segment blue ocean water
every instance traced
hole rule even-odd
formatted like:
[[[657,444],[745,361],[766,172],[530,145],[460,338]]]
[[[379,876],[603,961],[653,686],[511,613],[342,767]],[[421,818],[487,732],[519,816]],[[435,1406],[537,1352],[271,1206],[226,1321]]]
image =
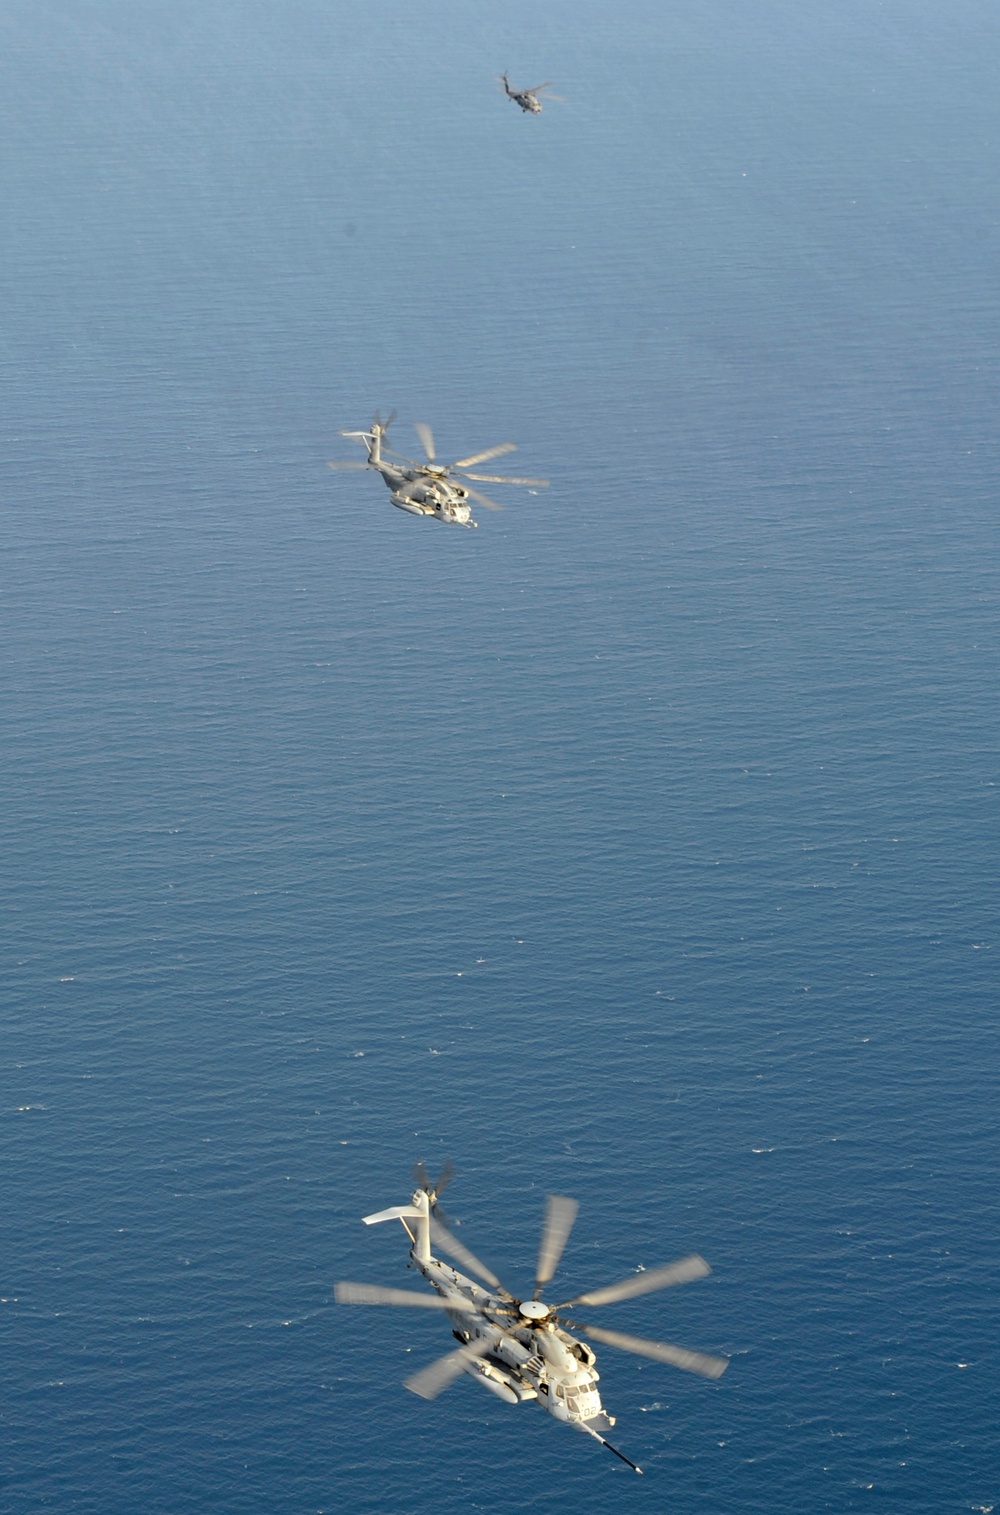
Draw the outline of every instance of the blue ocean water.
[[[396,6],[11,0],[0,9],[4,611],[2,880],[4,916],[2,1479],[10,1512],[523,1511],[572,1502],[592,1510],[982,1512],[998,1503],[996,891],[1000,25],[985,0],[840,5],[591,3]],[[545,1192],[576,1194],[582,1211],[559,1274],[568,1294],[697,1248],[715,1267],[708,1281],[608,1310],[607,1324],[733,1356],[717,1384],[602,1349],[602,1394],[645,1480],[527,1406],[508,1410],[465,1380],[426,1406],[399,1381],[449,1345],[439,1321],[334,1306],[336,1277],[408,1284],[403,1233],[362,1228],[361,1214],[405,1199],[413,1159],[459,1167],[448,1202],[471,1246],[516,1287],[531,1277]],[[445,457],[514,437],[517,468],[554,481],[466,533],[401,515],[376,480],[325,470],[352,447],[334,434],[393,408],[434,425]],[[494,91],[504,67],[519,84],[552,77],[566,101],[528,119]]]

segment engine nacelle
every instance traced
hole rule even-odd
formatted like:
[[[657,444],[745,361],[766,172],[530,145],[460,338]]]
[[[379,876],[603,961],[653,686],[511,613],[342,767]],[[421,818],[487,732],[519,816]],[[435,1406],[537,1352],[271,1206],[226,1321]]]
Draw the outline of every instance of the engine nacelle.
[[[540,1351],[548,1367],[560,1374],[572,1374],[580,1371],[580,1361],[569,1349],[566,1343],[554,1331],[550,1329],[538,1333],[537,1339]]]

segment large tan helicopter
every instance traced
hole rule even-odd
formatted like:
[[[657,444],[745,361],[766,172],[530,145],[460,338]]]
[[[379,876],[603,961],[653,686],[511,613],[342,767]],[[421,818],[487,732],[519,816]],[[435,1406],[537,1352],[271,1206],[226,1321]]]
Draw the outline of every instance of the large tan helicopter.
[[[516,449],[516,444],[505,442],[449,464],[438,463],[432,429],[423,422],[414,426],[427,460],[422,462],[403,457],[384,446],[384,440],[394,417],[394,412],[384,424],[377,414],[369,431],[342,431],[340,435],[364,441],[368,452],[367,462],[333,460],[327,465],[334,470],[374,469],[379,472],[390,491],[392,503],[408,513],[433,517],[445,523],[476,527],[469,501],[473,500],[492,510],[503,509],[500,504],[476,489],[468,481],[510,484],[538,488],[547,487],[549,480],[519,476],[501,476],[470,472],[473,467]]]
[[[519,1300],[441,1221],[437,1194],[451,1176],[450,1166],[434,1186],[421,1163],[414,1172],[419,1184],[409,1203],[363,1217],[366,1225],[400,1219],[411,1241],[410,1260],[434,1289],[434,1296],[370,1284],[339,1282],[334,1295],[340,1304],[402,1306],[438,1309],[446,1312],[460,1346],[407,1379],[405,1386],[423,1399],[433,1399],[464,1372],[509,1405],[534,1400],[558,1420],[592,1435],[638,1474],[643,1470],[609,1442],[604,1433],[616,1423],[603,1409],[597,1386],[596,1356],[591,1346],[570,1332],[712,1379],[726,1371],[728,1359],[573,1321],[564,1312],[573,1306],[600,1307],[706,1276],[712,1270],[697,1253],[663,1266],[636,1273],[617,1283],[585,1292],[554,1306],[539,1297],[554,1275],[577,1214],[578,1201],[560,1196],[548,1196],[532,1297]],[[479,1283],[433,1255],[432,1247],[447,1254],[483,1282]]]

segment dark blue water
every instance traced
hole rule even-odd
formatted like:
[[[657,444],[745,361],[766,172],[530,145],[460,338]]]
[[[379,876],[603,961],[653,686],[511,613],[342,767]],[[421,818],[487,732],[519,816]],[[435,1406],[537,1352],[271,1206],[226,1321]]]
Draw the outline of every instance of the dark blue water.
[[[4,915],[2,1386],[3,1508],[89,1512],[522,1511],[572,1504],[594,1510],[984,1512],[1000,1501],[997,1448],[997,393],[1000,376],[1000,24],[986,0],[814,6],[721,3],[392,6],[39,0],[0,11],[4,533],[1,865]],[[529,1406],[508,1410],[465,1379],[427,1406],[399,1381],[448,1346],[440,1321],[333,1305],[336,1277],[407,1284],[403,1232],[363,1229],[361,1214],[406,1199],[411,1162],[448,1156],[461,1171],[448,1198],[469,1242],[517,1288],[531,1276],[545,1192],[576,1194],[583,1207],[560,1274],[565,1295],[698,1248],[716,1269],[706,1282],[608,1309],[606,1323],[734,1356],[715,1385],[604,1348],[601,1390],[645,1481]],[[466,533],[395,513],[377,480],[324,469],[377,407],[434,424],[445,457],[514,437],[517,469],[554,481]],[[528,119],[493,91],[502,68],[522,85],[551,77],[568,100]]]

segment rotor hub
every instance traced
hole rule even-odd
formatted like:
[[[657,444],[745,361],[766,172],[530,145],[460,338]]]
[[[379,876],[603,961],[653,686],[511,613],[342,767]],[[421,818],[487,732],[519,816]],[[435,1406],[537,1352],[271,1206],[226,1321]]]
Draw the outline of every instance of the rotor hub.
[[[550,1308],[540,1300],[528,1300],[520,1303],[518,1307],[521,1317],[535,1324],[543,1322],[550,1314]]]

